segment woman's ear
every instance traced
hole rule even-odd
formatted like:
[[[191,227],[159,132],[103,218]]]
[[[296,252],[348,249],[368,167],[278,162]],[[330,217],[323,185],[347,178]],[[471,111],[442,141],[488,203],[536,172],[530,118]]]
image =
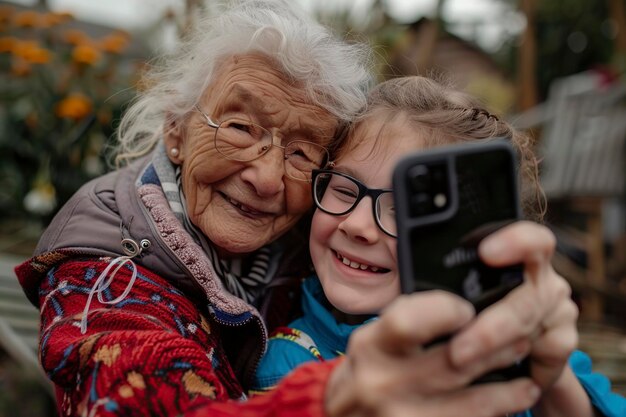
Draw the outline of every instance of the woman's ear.
[[[184,159],[184,130],[181,125],[183,121],[175,118],[170,114],[167,115],[164,125],[164,142],[167,154],[171,162],[176,165],[180,165]]]

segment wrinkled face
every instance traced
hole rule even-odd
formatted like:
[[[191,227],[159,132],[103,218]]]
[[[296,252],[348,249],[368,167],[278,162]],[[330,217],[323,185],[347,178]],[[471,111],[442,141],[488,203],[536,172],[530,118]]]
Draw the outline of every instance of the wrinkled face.
[[[275,146],[258,159],[248,162],[239,162],[226,159],[216,151],[214,144],[215,129],[207,125],[206,120],[199,112],[193,111],[184,120],[165,133],[166,148],[178,147],[179,155],[169,157],[176,164],[182,165],[182,184],[186,199],[189,218],[224,255],[249,253],[276,239],[294,225],[311,206],[310,183],[293,180],[285,175],[283,150]],[[290,83],[267,59],[259,55],[242,55],[226,59],[218,69],[215,79],[205,92],[198,105],[209,117],[218,123],[231,118],[243,119],[261,125],[274,134],[274,144],[287,143],[292,136],[327,146],[334,136],[338,123],[334,116],[308,100],[303,89]]]
[[[400,282],[397,260],[396,238],[387,235],[377,226],[373,214],[371,197],[364,197],[351,213],[341,216],[333,216],[319,210],[315,211],[312,222],[310,240],[311,255],[326,296],[333,306],[344,313],[356,315],[377,313],[400,294]],[[391,188],[393,169],[398,160],[409,152],[421,149],[423,143],[416,128],[401,114],[384,124],[387,113],[377,113],[360,126],[349,140],[359,142],[358,148],[348,151],[336,161],[334,170],[346,173],[359,180],[368,187],[382,189]]]

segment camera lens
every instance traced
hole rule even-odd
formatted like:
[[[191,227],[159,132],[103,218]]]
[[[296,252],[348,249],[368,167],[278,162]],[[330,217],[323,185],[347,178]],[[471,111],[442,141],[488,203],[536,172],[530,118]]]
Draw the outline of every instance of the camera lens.
[[[429,188],[430,184],[430,172],[429,168],[425,165],[418,165],[411,168],[409,172],[409,178],[411,187],[413,192],[425,191]]]
[[[419,216],[429,214],[433,209],[432,200],[429,194],[425,193],[419,193],[411,196],[411,216]]]

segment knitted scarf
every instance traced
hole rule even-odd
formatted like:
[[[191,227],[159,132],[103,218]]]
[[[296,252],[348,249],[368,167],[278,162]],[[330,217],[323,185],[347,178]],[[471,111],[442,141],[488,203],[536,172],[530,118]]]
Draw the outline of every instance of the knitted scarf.
[[[221,259],[213,245],[206,237],[189,219],[185,198],[181,182],[181,167],[173,165],[167,156],[165,146],[162,144],[157,147],[153,155],[152,164],[158,177],[167,200],[172,211],[197,244],[201,246],[212,264],[216,273],[227,290],[232,294],[255,306],[258,299],[272,275],[268,273],[269,265],[278,254],[272,253],[271,245],[264,246],[252,254],[247,254],[244,258]]]

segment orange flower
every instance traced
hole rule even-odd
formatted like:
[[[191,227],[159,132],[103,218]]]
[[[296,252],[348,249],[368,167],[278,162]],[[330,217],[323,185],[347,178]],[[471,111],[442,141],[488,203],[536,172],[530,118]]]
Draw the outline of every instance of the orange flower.
[[[31,64],[44,64],[50,61],[52,57],[52,53],[48,50],[42,47],[35,41],[18,41],[13,44],[12,51],[13,55],[21,58],[27,62]]]
[[[92,65],[96,63],[100,60],[101,56],[100,51],[93,46],[87,43],[76,45],[72,52],[72,58],[75,62],[79,64]]]
[[[16,38],[10,37],[0,37],[0,53],[3,53],[12,52],[15,45],[18,42]]]
[[[119,54],[127,46],[128,42],[128,37],[120,33],[113,33],[100,39],[100,47],[103,51],[114,54]]]
[[[67,43],[73,45],[77,45],[82,44],[88,41],[88,36],[83,32],[79,30],[75,29],[70,29],[63,32],[63,40]]]
[[[29,50],[34,49],[39,47],[38,41],[28,40],[15,39],[15,41],[13,45],[12,50],[13,55],[23,57],[23,55],[27,54]]]
[[[33,64],[45,64],[49,62],[52,58],[52,53],[48,50],[44,48],[37,48],[29,51],[29,54],[24,58],[29,62]]]
[[[15,15],[13,21],[16,26],[26,28],[30,27],[32,28],[40,26],[41,18],[40,14],[34,11],[24,11]]]
[[[73,19],[73,17],[70,13],[64,12],[63,13],[59,12],[52,12],[42,15],[43,19],[46,21],[48,27],[62,24],[68,21]]]
[[[71,94],[57,104],[55,111],[56,115],[61,118],[67,118],[75,120],[79,120],[90,114],[92,110],[92,104],[90,99],[80,94]]]
[[[4,23],[9,21],[11,17],[13,14],[14,9],[12,7],[8,6],[0,6],[0,22]]]

